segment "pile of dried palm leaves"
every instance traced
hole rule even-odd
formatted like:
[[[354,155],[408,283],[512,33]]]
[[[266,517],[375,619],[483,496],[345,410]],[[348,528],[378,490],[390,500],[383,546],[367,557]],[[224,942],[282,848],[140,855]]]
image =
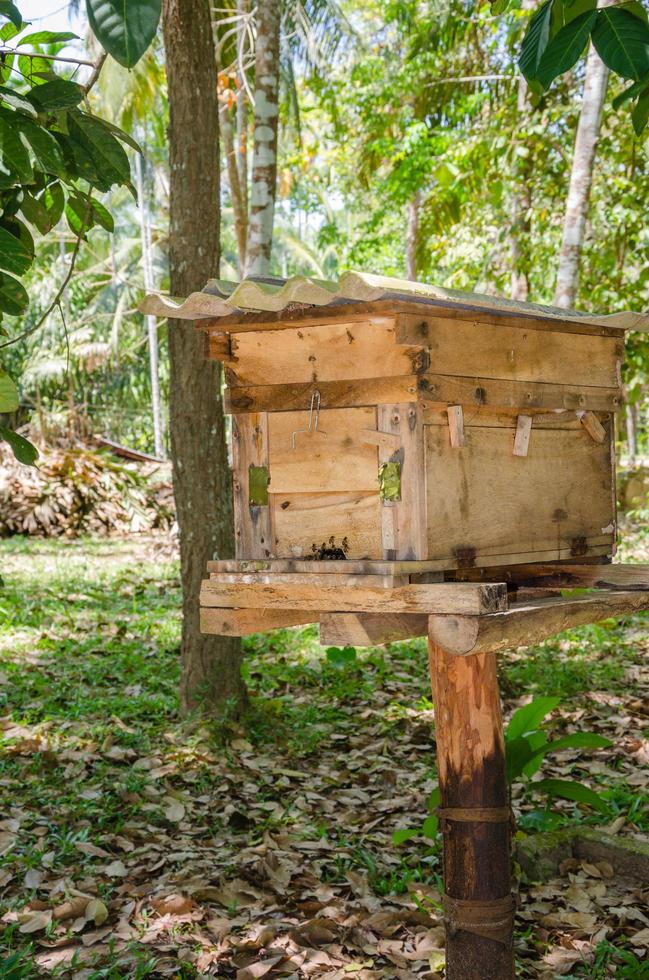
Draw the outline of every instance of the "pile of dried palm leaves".
[[[90,449],[84,446],[42,449],[37,467],[27,467],[17,462],[9,452],[0,453],[0,535],[25,534],[46,537],[86,533],[135,532],[169,528],[174,522],[173,495],[168,474],[164,468],[138,463],[126,463],[107,452]]]

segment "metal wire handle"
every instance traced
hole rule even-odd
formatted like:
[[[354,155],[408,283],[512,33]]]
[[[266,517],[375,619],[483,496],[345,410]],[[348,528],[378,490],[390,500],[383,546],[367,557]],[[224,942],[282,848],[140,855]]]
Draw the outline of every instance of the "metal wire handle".
[[[306,428],[293,431],[291,441],[293,451],[297,448],[297,435],[302,432],[317,432],[322,435],[326,436],[326,433],[319,429],[319,418],[321,403],[321,396],[319,390],[315,390],[312,394],[309,411],[308,424]]]

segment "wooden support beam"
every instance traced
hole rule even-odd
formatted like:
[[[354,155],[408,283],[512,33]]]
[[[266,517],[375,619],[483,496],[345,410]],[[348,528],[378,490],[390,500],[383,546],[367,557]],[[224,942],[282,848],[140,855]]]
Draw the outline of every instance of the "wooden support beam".
[[[649,591],[603,591],[594,594],[562,599],[550,598],[513,606],[507,610],[481,616],[434,615],[430,617],[429,634],[432,640],[445,648],[451,654],[464,656],[534,645],[545,639],[572,627],[594,623],[609,618],[649,609]]]
[[[360,587],[305,585],[298,586],[253,584],[243,585],[224,583],[210,579],[203,581],[200,599],[201,606],[248,608],[298,609],[311,611],[316,619],[319,612],[375,612],[442,613],[474,616],[507,608],[507,588],[502,584],[449,583],[412,585],[391,589]]]
[[[277,573],[260,571],[246,572],[219,572],[210,574],[210,581],[220,584],[249,585],[261,585],[298,586],[307,585],[352,587],[367,586],[373,588],[391,589],[408,585],[410,580],[408,575],[372,574],[344,575],[340,573],[313,573],[307,570],[296,573]]]
[[[260,609],[240,609],[200,608],[200,629],[202,633],[235,636],[243,636],[271,629],[309,624],[315,618],[307,612],[290,610]]]
[[[649,564],[642,565],[624,564],[579,564],[535,563],[517,565],[490,567],[453,571],[453,578],[465,581],[471,580],[507,582],[525,587],[544,588],[550,589],[580,587],[632,590],[649,589]]]
[[[443,832],[444,903],[446,927],[446,980],[514,980],[513,930],[513,903],[510,890],[510,820],[503,733],[495,654],[488,653],[465,659],[459,658],[441,648],[430,635],[429,660],[435,712],[435,734],[441,798],[440,821]]]
[[[392,613],[386,614],[326,613],[320,615],[320,642],[324,645],[374,646],[427,635],[428,625],[428,617],[424,614],[404,614]]]
[[[311,560],[302,558],[250,560],[225,559],[209,561],[207,565],[208,572],[225,573],[247,572],[292,573],[318,573],[347,575],[406,575],[423,572],[431,573],[440,566],[440,561],[351,559]],[[436,581],[443,582],[443,573],[439,571]]]

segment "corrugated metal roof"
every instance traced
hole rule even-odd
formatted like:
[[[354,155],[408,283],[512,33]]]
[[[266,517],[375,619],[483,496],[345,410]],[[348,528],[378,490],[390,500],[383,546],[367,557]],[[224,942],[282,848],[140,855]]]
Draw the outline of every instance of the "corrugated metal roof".
[[[604,316],[530,303],[523,303],[496,296],[465,292],[433,285],[354,271],[346,272],[337,282],[299,276],[285,280],[271,277],[251,277],[237,283],[221,280],[210,280],[201,292],[196,292],[184,299],[152,294],[146,296],[139,308],[144,313],[173,318],[190,320],[226,316],[239,312],[280,312],[289,305],[300,304],[317,307],[326,305],[365,302],[392,299],[450,308],[473,309],[484,312],[500,312],[523,316],[645,331],[649,328],[649,314],[627,311]]]

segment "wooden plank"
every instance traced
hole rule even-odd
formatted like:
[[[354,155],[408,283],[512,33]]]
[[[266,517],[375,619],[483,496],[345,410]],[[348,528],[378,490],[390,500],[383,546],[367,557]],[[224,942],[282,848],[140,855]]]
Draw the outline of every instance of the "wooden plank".
[[[342,317],[349,322],[392,316],[396,314],[409,314],[421,320],[429,315],[442,316],[448,319],[474,321],[478,319],[485,324],[505,324],[519,328],[551,332],[563,332],[595,336],[624,337],[625,330],[630,328],[599,322],[601,318],[592,318],[597,322],[564,320],[560,318],[544,316],[542,310],[532,308],[524,312],[504,312],[450,304],[446,305],[441,301],[417,301],[392,298],[367,302],[353,302],[316,307],[297,304],[278,312],[239,312],[223,317],[207,317],[194,321],[197,329],[227,331],[232,333],[296,328],[302,324],[326,324]]]
[[[255,413],[233,418],[232,426],[233,478],[233,493],[236,554],[238,558],[263,558],[272,555],[272,514],[270,505],[256,506],[249,503],[248,475],[250,465],[269,467],[268,444],[268,416],[264,413]]]
[[[201,592],[200,605],[207,606],[247,608],[307,609],[314,612],[325,611],[427,613],[441,612],[474,615],[507,607],[507,587],[501,584],[449,583],[426,585],[409,585],[399,588],[389,589],[358,587],[308,585],[296,586],[268,585],[233,585],[204,579]]]
[[[596,416],[591,410],[580,414],[580,421],[584,428],[596,443],[603,443],[606,439],[606,431]]]
[[[451,447],[455,449],[463,448],[466,444],[463,409],[461,405],[449,405],[446,411],[449,431],[450,443]]]
[[[537,600],[524,605],[514,605],[510,609],[483,616],[451,616],[435,615],[430,617],[429,632],[434,641],[452,654],[464,656],[534,645],[566,629],[597,622],[610,617],[617,617],[649,609],[649,590],[633,591],[602,591],[598,593],[569,598]]]
[[[302,625],[312,622],[312,618],[305,611],[268,609],[243,609],[204,607],[200,609],[200,629],[202,633],[233,636],[243,636],[271,629]]]
[[[563,588],[608,588],[628,591],[649,589],[649,565],[626,564],[567,564],[536,563],[524,565],[462,570],[453,574],[457,580],[504,581],[523,587],[550,589]]]
[[[441,426],[425,426],[427,470],[428,559],[457,557],[460,565],[487,564],[507,563],[488,558],[496,554],[545,552],[555,559],[577,557],[609,541],[609,554],[613,548],[615,529],[615,513],[612,495],[612,471],[609,445],[596,445],[583,430],[543,429],[534,432],[527,458],[512,456],[513,435],[511,428],[466,427],[467,449],[459,453],[450,448],[447,434]],[[610,420],[607,424],[610,439]]]
[[[397,501],[382,501],[382,542],[384,559],[401,560],[424,559],[427,549],[424,450],[421,411],[417,405],[407,404],[381,405],[377,407],[377,426],[379,430],[397,436],[399,440],[399,448],[395,450],[388,446],[379,448],[379,464],[387,462],[398,462],[401,473],[401,499]]]
[[[577,414],[574,410],[558,409],[550,413],[546,410],[521,412],[517,409],[505,409],[499,410],[482,406],[466,406],[464,410],[464,427],[505,428],[516,429],[519,417],[532,418],[534,428],[557,429],[569,429],[578,432],[583,430]],[[448,426],[447,406],[427,406],[423,413],[424,425]],[[606,420],[610,418],[609,413],[601,415]]]
[[[270,506],[275,537],[273,547],[274,554],[279,558],[308,558],[324,544],[329,547],[330,537],[334,538],[335,546],[340,548],[345,539],[348,559],[382,558],[381,539],[381,513],[378,492],[359,491],[350,493],[304,493],[270,494]]]
[[[413,374],[404,376],[357,379],[350,379],[343,381],[318,381],[317,386],[313,382],[240,386],[226,389],[224,406],[227,413],[299,411],[309,405],[311,396],[316,387],[320,390],[322,405],[328,409],[417,401],[417,378]]]
[[[602,387],[618,387],[620,383],[620,366],[624,353],[623,341],[609,337],[596,337],[564,332],[543,332],[500,323],[496,326],[477,321],[469,322],[442,317],[427,316],[428,340],[431,350],[431,371],[445,375],[474,376]],[[407,344],[422,336],[422,317],[400,316],[397,320],[397,338]]]
[[[346,321],[318,326],[305,326],[297,330],[281,330],[266,332],[237,334],[232,340],[233,358],[226,362],[226,376],[228,385],[262,385],[272,378],[278,383],[310,383],[402,375],[409,376],[425,371],[428,365],[427,356],[421,346],[409,345],[400,346],[396,343],[394,322],[388,318],[371,323]]]
[[[589,385],[562,384],[485,378],[481,376],[459,377],[428,372],[417,379],[417,384],[424,410],[430,407],[443,408],[450,403],[461,403],[465,406],[478,406],[485,412],[512,409],[516,415],[518,410],[523,409],[530,415],[533,409],[546,410],[561,408],[572,410],[615,411],[621,405],[621,390],[618,385],[607,387],[596,387]]]
[[[426,635],[428,627],[428,617],[424,614],[399,614],[327,613],[320,616],[320,642],[324,645],[337,645],[370,646],[384,644]]]
[[[518,415],[513,450],[513,455],[521,457],[526,457],[528,453],[533,420],[531,416],[527,415]]]
[[[346,409],[320,410],[317,430],[307,431],[310,411],[273,413],[269,415],[269,456],[271,479],[270,488],[273,494],[346,492],[351,493],[362,491],[378,493],[378,459],[376,446],[366,443],[366,429],[376,429],[376,409],[372,407]]]
[[[404,586],[409,584],[409,575],[373,574],[344,575],[339,573],[313,572],[274,573],[260,570],[244,572],[210,572],[209,580],[217,583],[246,585],[255,584],[282,585],[297,585],[366,586],[381,588],[392,588]]]

